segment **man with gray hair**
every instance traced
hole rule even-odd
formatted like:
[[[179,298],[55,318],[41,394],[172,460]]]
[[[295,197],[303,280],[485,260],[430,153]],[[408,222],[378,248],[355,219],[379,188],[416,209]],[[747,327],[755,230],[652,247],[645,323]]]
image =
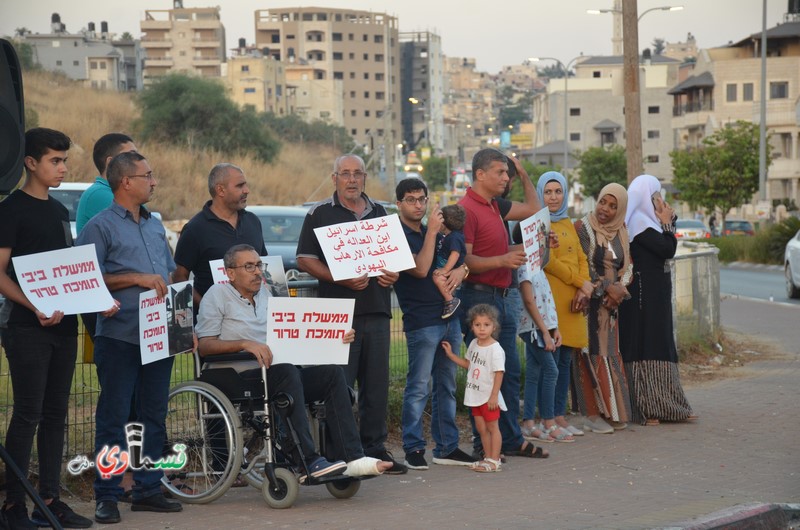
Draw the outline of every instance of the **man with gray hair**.
[[[229,163],[219,163],[212,168],[208,177],[208,187],[211,198],[195,216],[185,226],[178,241],[175,254],[176,270],[174,276],[176,282],[188,280],[190,273],[194,273],[194,298],[195,308],[199,307],[200,301],[213,283],[209,261],[222,258],[228,249],[237,244],[246,243],[255,248],[261,256],[268,255],[263,239],[261,222],[256,215],[245,210],[249,189],[243,170],[239,167]]]
[[[355,298],[353,327],[355,331],[355,341],[350,345],[349,364],[344,367],[347,384],[353,388],[358,381],[358,400],[360,437],[365,454],[392,463],[386,474],[402,474],[408,471],[407,466],[395,461],[386,448],[389,375],[390,323],[391,316],[390,289],[400,274],[383,269],[380,276],[370,278],[366,273],[356,278],[334,281],[313,229],[336,224],[380,217],[387,215],[385,209],[371,200],[364,191],[367,175],[363,159],[355,155],[346,153],[336,159],[331,177],[335,188],[333,195],[311,207],[305,219],[298,243],[297,253],[298,267],[319,279],[319,298]]]

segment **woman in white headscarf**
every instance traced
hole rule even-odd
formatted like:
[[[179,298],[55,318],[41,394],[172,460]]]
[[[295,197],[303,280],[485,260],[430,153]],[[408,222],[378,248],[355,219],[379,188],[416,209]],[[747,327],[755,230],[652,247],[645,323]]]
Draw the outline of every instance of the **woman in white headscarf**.
[[[626,221],[629,230],[631,258],[634,264],[634,278],[629,288],[632,298],[620,305],[620,348],[630,391],[633,421],[646,425],[658,425],[660,421],[683,421],[695,419],[680,382],[677,353],[673,333],[671,276],[666,261],[674,257],[677,245],[674,211],[661,197],[661,184],[655,176],[641,174],[629,185]]]

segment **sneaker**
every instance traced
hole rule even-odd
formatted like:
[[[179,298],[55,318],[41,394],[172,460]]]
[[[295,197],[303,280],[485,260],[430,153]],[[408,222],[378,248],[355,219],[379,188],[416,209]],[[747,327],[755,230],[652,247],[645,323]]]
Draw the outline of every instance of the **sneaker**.
[[[408,471],[408,467],[394,460],[393,455],[387,450],[384,449],[372,455],[369,455],[384,461],[392,463],[392,467],[384,472],[386,474],[393,475],[406,474]]]
[[[11,529],[36,529],[37,527],[28,517],[27,509],[24,503],[16,503],[9,508],[7,505],[3,505],[2,510],[2,517],[7,527]]]
[[[341,475],[347,467],[347,464],[343,461],[339,460],[331,462],[320,456],[313,461],[308,467],[311,477],[318,478],[324,476],[329,476]],[[300,483],[304,483],[306,479],[306,475],[300,475]]]
[[[442,313],[441,318],[446,319],[452,316],[457,310],[461,302],[459,298],[455,297],[452,300],[445,302]]]
[[[460,466],[469,466],[479,460],[474,456],[469,455],[459,448],[457,448],[449,454],[443,457],[433,457],[433,464]]]
[[[604,419],[599,417],[595,420],[591,420],[591,419],[587,417],[583,427],[585,431],[589,431],[600,434],[613,434],[614,428],[604,421]]]
[[[89,519],[75,513],[68,505],[56,497],[47,507],[59,522],[63,528],[88,528],[92,526],[93,522]],[[45,515],[37,507],[32,510],[31,520],[34,524],[40,527],[49,527],[50,525]]]
[[[404,465],[410,469],[417,470],[425,470],[429,469],[428,464],[424,456],[424,450],[418,450],[406,454]]]
[[[584,431],[577,428],[570,424],[569,423],[566,427],[562,427],[564,428],[574,436],[584,436]]]

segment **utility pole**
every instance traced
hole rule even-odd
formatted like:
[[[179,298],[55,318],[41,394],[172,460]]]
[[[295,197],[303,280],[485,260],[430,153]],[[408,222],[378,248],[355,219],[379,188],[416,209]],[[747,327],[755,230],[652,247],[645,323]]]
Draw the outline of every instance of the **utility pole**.
[[[641,110],[639,79],[638,21],[637,10],[637,0],[622,0],[623,46],[624,102],[626,141],[627,173],[628,183],[643,172],[642,153]]]

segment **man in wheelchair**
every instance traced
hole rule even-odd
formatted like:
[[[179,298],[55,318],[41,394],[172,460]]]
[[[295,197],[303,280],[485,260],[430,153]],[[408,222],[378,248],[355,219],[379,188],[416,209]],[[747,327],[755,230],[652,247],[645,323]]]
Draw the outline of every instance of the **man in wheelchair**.
[[[272,364],[272,354],[266,340],[269,292],[263,283],[263,264],[256,250],[246,243],[232,246],[225,254],[223,260],[230,283],[213,285],[206,293],[199,310],[196,331],[198,337],[200,357],[245,351],[251,352],[255,359],[244,363],[252,362],[252,368],[258,370],[263,366],[267,367],[267,383],[269,398],[281,392],[289,395],[295,403],[325,402],[330,439],[329,443],[330,453],[340,460],[331,462],[316,451],[304,407],[300,406],[292,407],[288,418],[297,432],[300,448],[312,477],[331,476],[341,474],[354,477],[381,474],[393,464],[364,455],[352,410],[350,396],[341,366],[323,365],[300,368],[291,364]],[[354,331],[350,330],[343,340],[347,343],[354,341]]]

